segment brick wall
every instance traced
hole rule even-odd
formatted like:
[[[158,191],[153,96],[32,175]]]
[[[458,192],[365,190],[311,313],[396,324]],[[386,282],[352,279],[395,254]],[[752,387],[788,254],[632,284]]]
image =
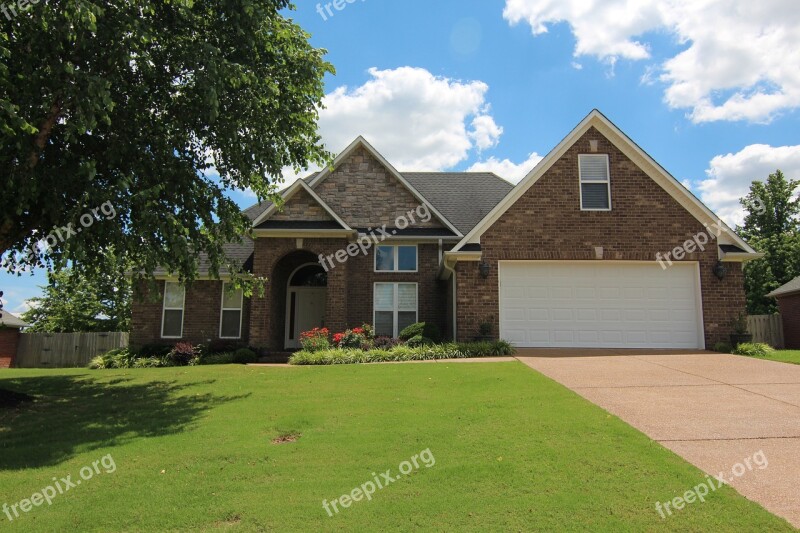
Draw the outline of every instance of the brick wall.
[[[790,349],[800,349],[800,293],[779,298],[778,302],[782,318],[785,344],[785,348]]]
[[[419,268],[417,273],[374,273],[374,248],[368,256],[361,255],[353,257],[329,270],[325,326],[335,332],[373,322],[373,287],[375,282],[418,282],[419,320],[433,322],[445,331],[445,284],[437,279],[439,260],[437,244],[420,244],[418,251]],[[349,242],[345,239],[303,239],[302,248],[298,248],[296,239],[263,238],[256,240],[255,264],[254,268],[257,275],[269,277],[270,281],[263,298],[257,297],[253,299],[250,325],[251,345],[279,351],[284,349],[286,318],[286,293],[289,276],[299,267],[307,263],[318,263],[320,253],[326,256],[346,247]]]
[[[332,210],[353,228],[379,227],[383,224],[393,227],[396,219],[419,207],[420,203],[397,179],[390,175],[387,169],[363,148],[359,148],[314,190]],[[442,227],[441,223],[433,217],[428,223],[418,223],[413,226],[419,228],[430,227]]]
[[[0,328],[0,368],[9,368],[13,365],[16,354],[20,333],[19,329],[5,328]]]
[[[499,300],[498,260],[595,260],[595,247],[603,247],[605,260],[655,261],[657,252],[667,253],[706,228],[593,127],[481,237],[483,256],[492,266],[489,278],[485,280],[478,275],[478,262],[459,263],[457,267],[458,279],[458,336],[464,339],[474,336],[480,323],[486,321],[493,323],[495,334],[499,331]],[[703,252],[688,255],[684,260],[699,261],[700,265],[706,346],[726,339],[731,331],[730,323],[745,307],[742,270],[740,264],[728,263],[728,276],[720,282],[711,272],[718,259],[716,246],[712,245]],[[578,154],[590,152],[590,140],[598,141],[599,153],[610,155],[612,212],[589,212],[580,210]]]
[[[443,333],[446,332],[446,283],[437,279],[439,264],[439,253],[438,244],[418,244],[418,273],[396,273],[374,272],[374,249],[370,250],[369,256],[360,256],[351,260],[348,278],[348,326],[358,326],[364,323],[372,324],[374,319],[373,313],[374,283],[379,282],[396,283],[409,282],[418,284],[418,321],[430,322],[437,325]]]
[[[151,344],[173,344],[182,340],[198,344],[218,339],[220,326],[222,289],[223,281],[198,281],[186,289],[184,316],[183,339],[162,339],[161,333],[164,281],[156,281],[157,293],[150,294],[143,285],[141,289],[142,293],[136,297],[132,308],[130,344],[136,346]],[[242,343],[248,343],[248,331],[250,300],[245,297],[243,305],[242,332]]]
[[[285,203],[281,211],[273,215],[269,220],[280,221],[330,221],[334,218],[315,200],[311,196],[304,188],[296,193],[290,200]]]
[[[254,273],[258,276],[265,276],[270,278],[263,296],[255,294],[251,302],[250,331],[250,344],[256,347],[277,351],[284,350],[286,306],[286,290],[290,274],[302,264],[318,262],[320,254],[327,255],[335,253],[348,245],[347,239],[303,239],[303,246],[299,248],[297,239],[274,238],[260,238],[255,240],[254,265]],[[346,322],[348,301],[347,286],[347,271],[350,264],[346,263],[331,270],[328,275],[326,314],[326,326],[332,330],[344,329]]]

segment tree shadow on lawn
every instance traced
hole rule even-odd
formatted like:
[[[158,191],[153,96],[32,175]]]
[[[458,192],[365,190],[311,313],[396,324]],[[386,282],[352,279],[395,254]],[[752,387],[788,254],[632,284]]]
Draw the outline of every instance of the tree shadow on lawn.
[[[179,384],[174,381],[133,382],[125,378],[100,380],[84,375],[74,376],[44,376],[0,380],[0,388],[33,396],[35,401],[23,401],[12,407],[0,407],[0,470],[22,469],[56,465],[78,454],[104,447],[116,446],[137,439],[175,434],[187,429],[207,410],[220,404],[245,398],[250,395],[230,396],[219,396],[208,393],[185,394],[186,389],[213,384],[214,380]]]

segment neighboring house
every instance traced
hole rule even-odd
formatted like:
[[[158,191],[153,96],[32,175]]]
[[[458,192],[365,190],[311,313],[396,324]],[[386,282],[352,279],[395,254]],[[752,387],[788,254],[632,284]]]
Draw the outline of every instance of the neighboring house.
[[[0,311],[0,368],[9,368],[13,366],[21,333],[21,328],[28,327],[29,325],[14,315],[5,311]]]
[[[800,277],[797,277],[788,283],[777,289],[768,295],[777,299],[782,319],[783,327],[785,348],[792,349],[800,349]]]
[[[745,308],[742,263],[759,255],[597,110],[592,112],[515,187],[492,174],[399,172],[363,138],[356,139],[326,170],[297,182],[283,192],[283,209],[265,203],[245,210],[254,225],[253,239],[229,249],[249,271],[271,280],[264,296],[248,299],[226,290],[225,281],[204,279],[183,290],[166,272],[159,272],[159,296],[133,305],[132,344],[165,343],[182,339],[199,342],[225,338],[276,351],[297,347],[300,332],[324,325],[335,332],[364,323],[374,323],[379,335],[396,336],[404,326],[417,321],[434,322],[449,338],[474,339],[482,324],[489,324],[493,334],[523,347],[700,348],[728,339],[733,321]],[[361,254],[358,246],[379,228],[390,235]]]

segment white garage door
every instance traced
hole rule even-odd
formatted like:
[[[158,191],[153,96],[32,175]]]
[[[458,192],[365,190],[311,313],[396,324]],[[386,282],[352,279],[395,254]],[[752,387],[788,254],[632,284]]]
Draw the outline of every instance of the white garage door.
[[[703,343],[699,305],[699,271],[696,263],[676,264],[664,271],[657,263],[562,262],[507,262],[500,262],[500,319],[501,337],[520,347],[671,348],[699,349]]]

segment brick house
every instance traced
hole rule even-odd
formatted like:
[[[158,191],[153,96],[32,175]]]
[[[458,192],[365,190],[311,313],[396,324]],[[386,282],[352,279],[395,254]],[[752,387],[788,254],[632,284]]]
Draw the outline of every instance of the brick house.
[[[21,329],[29,325],[12,314],[5,311],[0,311],[0,368],[9,368],[13,366],[21,333]]]
[[[800,349],[800,277],[797,277],[788,283],[772,292],[768,296],[773,297],[777,299],[783,325],[785,348],[790,349]]]
[[[271,280],[264,296],[247,299],[227,289],[225,272],[219,280],[203,279],[184,289],[166,272],[159,273],[159,296],[133,305],[132,344],[171,343],[181,339],[200,342],[224,338],[275,351],[297,347],[299,333],[323,325],[336,332],[365,323],[374,324],[379,335],[395,336],[408,324],[419,321],[435,322],[450,339],[471,340],[484,324],[494,335],[523,347],[704,348],[728,337],[735,317],[745,309],[742,263],[759,255],[601,113],[594,110],[515,187],[491,173],[400,173],[363,138],[358,138],[336,158],[332,166],[283,190],[284,208],[262,203],[244,211],[253,221],[253,238],[228,249],[250,272]]]

